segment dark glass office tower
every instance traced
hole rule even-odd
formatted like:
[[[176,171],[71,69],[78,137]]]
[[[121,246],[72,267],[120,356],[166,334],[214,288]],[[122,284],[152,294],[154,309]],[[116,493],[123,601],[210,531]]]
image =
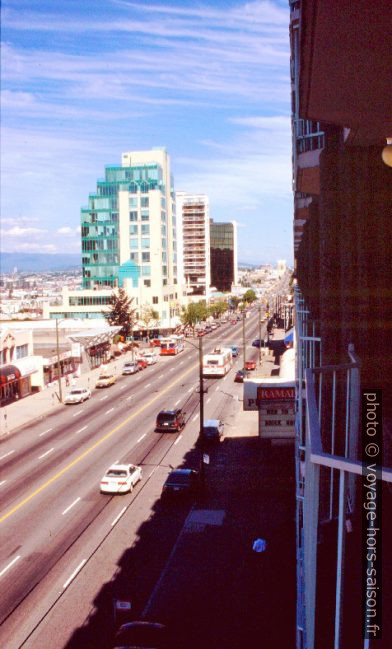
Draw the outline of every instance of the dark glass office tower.
[[[218,291],[226,292],[231,290],[232,284],[237,284],[237,248],[236,225],[234,222],[225,223],[221,222],[214,223],[211,218],[210,225],[210,248],[211,270],[211,286],[215,287]]]

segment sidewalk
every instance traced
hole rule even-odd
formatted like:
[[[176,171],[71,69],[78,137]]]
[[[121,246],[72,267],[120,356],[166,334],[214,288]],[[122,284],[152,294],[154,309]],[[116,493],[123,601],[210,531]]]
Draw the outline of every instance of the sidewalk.
[[[294,649],[296,597],[294,447],[292,442],[274,444],[268,449],[257,436],[257,413],[238,410],[231,426],[225,424],[225,441],[208,451],[211,459],[205,470],[206,492],[189,514],[171,557],[162,574],[158,590],[145,612],[147,618],[165,621],[173,630],[179,646],[191,649],[205,649],[209,647],[232,649],[259,647]],[[256,553],[251,549],[256,538],[266,539],[267,547],[264,553]]]
[[[59,388],[57,381],[37,393],[26,397],[1,408],[0,417],[0,440],[3,439],[12,432],[32,422],[40,419],[57,411],[65,406],[59,402],[58,396]],[[99,367],[85,372],[75,381],[77,386],[93,389],[100,373],[103,369]],[[105,364],[105,368],[116,375],[121,374],[123,364],[132,359],[132,352],[130,351]],[[62,383],[62,387],[63,399],[72,386],[66,386],[65,379],[63,376]]]

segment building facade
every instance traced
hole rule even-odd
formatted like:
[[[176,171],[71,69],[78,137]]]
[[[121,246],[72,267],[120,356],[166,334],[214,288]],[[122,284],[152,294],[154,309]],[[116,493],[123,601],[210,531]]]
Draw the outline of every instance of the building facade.
[[[122,153],[122,165],[106,167],[104,180],[98,180],[95,192],[89,195],[88,206],[81,209],[82,264],[83,268],[83,289],[65,297],[69,302],[55,308],[51,307],[43,314],[55,317],[102,317],[102,311],[108,310],[110,296],[115,288],[123,287],[133,300],[133,306],[140,317],[144,308],[151,308],[158,313],[160,326],[167,327],[178,325],[178,317],[183,297],[183,288],[178,281],[176,204],[169,157],[165,149],[154,149],[147,151],[134,151]]]
[[[231,291],[232,285],[238,283],[237,239],[236,222],[225,223],[221,222],[214,222],[211,218],[210,223],[210,246],[211,268],[211,286],[220,291],[226,292]]]
[[[188,294],[208,297],[211,280],[210,269],[210,239],[209,216],[209,197],[203,194],[194,195],[183,192],[177,192],[176,197],[178,217],[182,239],[180,246],[180,266],[187,288]]]

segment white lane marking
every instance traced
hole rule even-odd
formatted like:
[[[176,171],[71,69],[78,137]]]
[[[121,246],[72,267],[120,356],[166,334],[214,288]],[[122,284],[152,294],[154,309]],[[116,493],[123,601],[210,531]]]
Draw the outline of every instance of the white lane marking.
[[[54,448],[51,448],[51,449],[44,453],[43,455],[39,456],[38,460],[39,459],[42,459],[43,458],[49,454],[54,451]]]
[[[141,442],[140,441],[146,437],[146,433],[144,434],[138,439],[137,438],[137,443]]]
[[[85,430],[86,428],[87,430],[88,425],[85,425],[85,426],[81,428],[77,431],[76,432],[75,434],[77,434]]]
[[[173,372],[175,368],[172,368],[168,371]]]
[[[178,364],[181,365],[185,362],[183,361],[182,361]]]
[[[161,376],[160,374],[158,378],[161,379],[159,378],[164,378],[164,374],[161,374]]]
[[[0,577],[14,564],[21,558],[21,555],[18,555],[0,572]]]
[[[83,412],[83,410],[81,410],[73,414],[73,417],[75,417]]]
[[[151,383],[148,383],[145,387],[147,388],[151,386]]]
[[[180,403],[181,399],[179,399],[174,405],[176,406]]]
[[[187,392],[187,394],[191,393],[193,389],[194,388],[190,388]]]
[[[126,511],[127,507],[125,506],[120,512],[117,516],[113,521],[111,524],[112,528],[115,525],[124,513]]]
[[[75,570],[65,583],[64,582],[63,589],[66,589],[67,587],[76,576],[86,562],[88,560],[84,559]]]
[[[79,497],[61,513],[63,514],[61,515],[65,515],[75,504],[81,500],[81,498]]]
[[[228,377],[228,375],[226,375],[223,380],[223,382],[224,380],[225,382]]]
[[[100,401],[104,400],[108,398],[108,395],[103,396],[101,399],[100,397]]]
[[[217,386],[215,391],[219,391],[221,389],[219,388],[221,387]]]
[[[178,438],[175,440],[174,445],[175,445],[180,441],[183,436],[181,433]]]
[[[196,421],[196,420],[199,416],[199,414],[197,414],[193,417],[192,421]]]
[[[128,396],[126,400],[128,400],[132,399],[134,395],[130,395],[129,398]]]
[[[7,481],[5,480],[4,480],[0,482],[0,486],[1,486]]]
[[[53,428],[50,428],[46,430],[39,434],[39,438],[40,437],[53,430]]]
[[[211,398],[208,398],[206,402],[207,405],[211,400]]]
[[[124,385],[122,386],[120,386],[119,389],[121,390],[125,388],[127,386]]]
[[[5,458],[14,453],[15,451],[16,450],[12,450],[10,451],[5,454],[1,456],[0,455],[0,460]]]
[[[108,414],[114,410],[114,407],[112,407],[112,408],[105,412],[105,414]]]
[[[157,468],[158,467],[154,467],[154,468],[149,475],[147,479],[150,479],[155,472]]]

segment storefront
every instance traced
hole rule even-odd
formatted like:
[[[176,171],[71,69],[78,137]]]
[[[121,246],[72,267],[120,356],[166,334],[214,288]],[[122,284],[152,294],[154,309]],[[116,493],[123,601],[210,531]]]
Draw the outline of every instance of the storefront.
[[[37,365],[34,358],[27,357],[18,360],[11,364],[3,365],[0,369],[0,402],[2,406],[29,395],[32,393],[31,379],[31,375],[38,371]]]

